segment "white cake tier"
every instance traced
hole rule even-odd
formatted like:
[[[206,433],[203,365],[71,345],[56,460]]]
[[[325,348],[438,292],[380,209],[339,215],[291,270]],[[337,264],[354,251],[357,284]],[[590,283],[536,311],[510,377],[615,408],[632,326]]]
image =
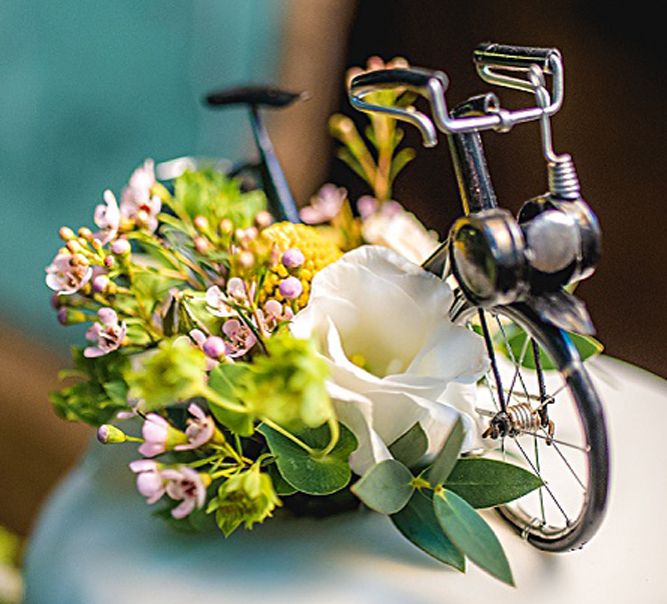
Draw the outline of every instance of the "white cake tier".
[[[607,410],[613,454],[612,495],[608,516],[597,537],[580,552],[556,555],[542,554],[511,533],[493,513],[488,513],[508,553],[518,588],[506,587],[472,566],[464,576],[435,562],[405,541],[386,518],[370,512],[351,513],[323,520],[285,518],[270,520],[250,532],[240,530],[227,540],[217,532],[195,535],[177,533],[151,514],[151,510],[134,490],[133,478],[125,466],[133,451],[94,444],[81,465],[64,481],[47,506],[30,543],[26,571],[28,604],[110,604],[307,603],[458,604],[538,602],[542,604],[578,604],[587,602],[661,604],[667,603],[667,576],[664,565],[667,536],[667,457],[664,444],[667,382],[612,359],[595,360],[592,372]]]

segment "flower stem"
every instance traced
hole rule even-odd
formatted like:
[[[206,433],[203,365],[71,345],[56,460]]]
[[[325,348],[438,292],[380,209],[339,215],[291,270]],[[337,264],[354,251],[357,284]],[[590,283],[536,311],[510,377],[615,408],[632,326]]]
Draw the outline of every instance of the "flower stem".
[[[326,448],[323,449],[320,454],[323,457],[330,454],[338,443],[340,436],[340,427],[338,422],[335,418],[331,418],[327,421],[331,434],[330,441]]]
[[[267,418],[262,418],[262,422],[272,429],[278,432],[286,438],[290,440],[306,451],[311,455],[316,456],[319,452],[308,445],[296,436],[280,426],[271,420]]]

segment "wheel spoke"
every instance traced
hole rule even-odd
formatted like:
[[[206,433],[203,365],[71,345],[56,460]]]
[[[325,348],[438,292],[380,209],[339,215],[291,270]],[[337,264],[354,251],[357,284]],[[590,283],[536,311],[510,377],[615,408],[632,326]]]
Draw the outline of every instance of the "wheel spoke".
[[[556,506],[560,511],[563,515],[566,521],[567,525],[571,525],[571,521],[567,514],[560,503],[555,496],[547,483],[543,478],[538,470],[530,459],[521,445],[515,437],[513,440],[530,466],[531,468],[540,479],[544,483],[540,490],[545,489],[550,496]]]

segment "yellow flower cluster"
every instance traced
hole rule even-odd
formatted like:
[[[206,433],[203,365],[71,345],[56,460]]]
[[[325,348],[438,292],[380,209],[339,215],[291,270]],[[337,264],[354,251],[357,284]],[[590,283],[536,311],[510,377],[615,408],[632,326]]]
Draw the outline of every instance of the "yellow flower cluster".
[[[280,301],[284,299],[279,290],[279,285],[282,280],[290,275],[297,277],[303,286],[303,292],[295,302],[298,311],[306,306],[309,298],[311,281],[317,272],[340,258],[342,253],[339,247],[316,228],[301,224],[295,224],[287,222],[279,222],[262,231],[262,236],[271,244],[276,246],[281,254],[291,248],[298,248],[303,254],[305,258],[304,264],[299,268],[288,271],[280,262],[270,268],[265,278],[262,290],[259,297],[260,305],[270,298]]]

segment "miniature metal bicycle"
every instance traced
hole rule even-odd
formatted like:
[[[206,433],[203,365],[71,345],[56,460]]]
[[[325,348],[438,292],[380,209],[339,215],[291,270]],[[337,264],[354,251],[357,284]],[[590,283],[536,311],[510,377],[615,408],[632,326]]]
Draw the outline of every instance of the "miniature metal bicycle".
[[[558,50],[483,44],[473,55],[479,73],[485,81],[530,93],[537,101],[535,106],[513,111],[503,110],[494,94],[472,97],[449,112],[444,95],[449,81],[444,73],[416,68],[381,70],[359,75],[351,82],[350,101],[360,111],[385,113],[418,127],[427,148],[437,144],[437,130],[447,135],[465,216],[455,222],[446,241],[424,264],[425,269],[455,282],[455,302],[449,312],[453,320],[475,330],[484,338],[489,358],[489,371],[479,383],[477,412],[484,425],[484,436],[504,459],[514,459],[542,478],[544,487],[498,510],[533,546],[554,552],[578,548],[591,538],[602,521],[607,503],[609,468],[607,437],[602,407],[569,333],[590,334],[594,328],[583,304],[563,288],[592,274],[600,254],[600,231],[596,217],[581,198],[574,163],[569,156],[553,153],[549,118],[560,109],[563,98],[563,66]],[[517,123],[540,121],[543,153],[548,167],[549,192],[525,203],[517,219],[497,205],[479,133],[484,130],[507,131]],[[205,102],[212,107],[246,105],[261,161],[231,169],[234,174],[249,168],[259,172],[273,214],[281,219],[298,222],[298,211],[261,119],[260,108],[283,108],[304,96],[265,86],[229,89],[209,95]],[[381,89],[397,87],[426,98],[432,110],[433,120],[412,107],[384,107],[367,102],[368,94]],[[552,77],[552,93],[546,89],[545,74]]]
[[[478,414],[486,423],[485,438],[497,445],[498,454],[524,464],[544,481],[543,488],[498,510],[533,545],[552,552],[580,548],[598,529],[606,508],[609,474],[608,445],[602,406],[568,332],[592,333],[592,324],[583,304],[563,288],[591,275],[600,255],[600,232],[597,220],[580,195],[574,163],[569,155],[555,155],[551,144],[550,117],[560,109],[563,97],[563,68],[560,53],[554,49],[525,48],[486,43],[473,53],[478,73],[486,82],[531,93],[537,102],[534,107],[510,111],[501,108],[494,94],[473,97],[449,112],[444,95],[449,81],[444,73],[417,68],[380,70],[360,75],[352,80],[349,93],[351,105],[364,112],[383,112],[418,127],[427,148],[437,143],[437,130],[447,135],[465,216],[455,222],[445,243],[423,264],[424,268],[457,284],[455,301],[450,313],[453,320],[472,328],[484,337],[489,359],[489,371],[479,384]],[[508,131],[513,125],[531,121],[540,121],[543,153],[548,165],[549,192],[525,203],[516,220],[508,211],[498,207],[479,134],[483,130]],[[399,88],[426,98],[432,111],[432,119],[412,107],[386,107],[369,102],[368,94],[386,88]],[[551,94],[545,85],[545,74],[552,76]]]

